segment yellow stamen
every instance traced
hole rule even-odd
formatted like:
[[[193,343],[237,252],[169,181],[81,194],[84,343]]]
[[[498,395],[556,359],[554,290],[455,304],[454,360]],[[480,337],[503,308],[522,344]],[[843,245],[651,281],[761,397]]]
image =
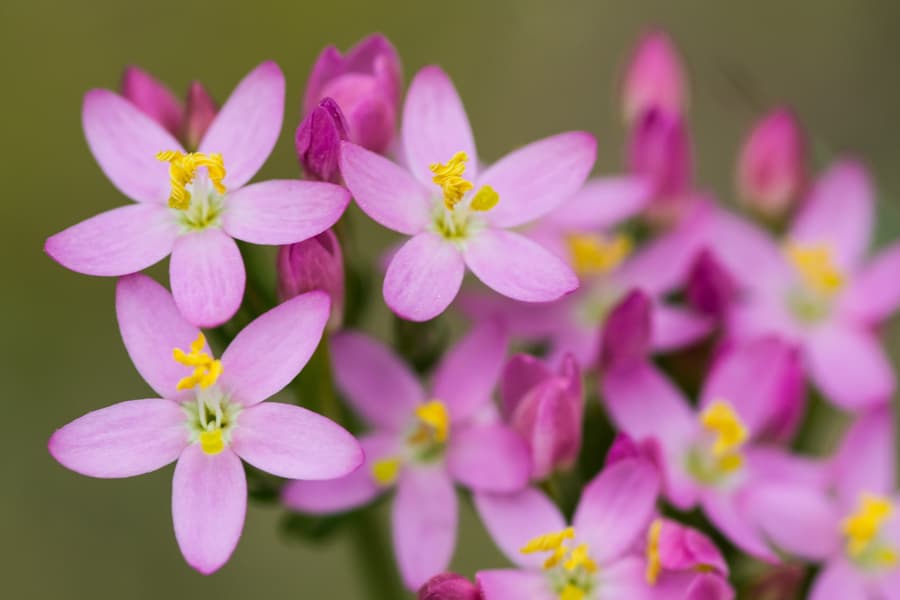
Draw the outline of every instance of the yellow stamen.
[[[579,568],[582,568],[589,573],[595,573],[597,570],[597,565],[590,557],[588,553],[588,548],[587,544],[580,544],[571,551],[568,559],[563,565],[566,570],[570,572],[574,571]]]
[[[659,550],[659,545],[663,522],[661,519],[655,519],[652,523],[648,531],[647,560],[646,579],[649,584],[655,585],[657,581],[662,568]]]
[[[610,238],[599,235],[583,234],[574,234],[567,237],[569,251],[575,272],[584,275],[600,275],[611,271],[624,261],[631,253],[633,246],[631,238],[623,233]]]
[[[371,471],[374,478],[379,485],[385,486],[390,485],[396,481],[400,468],[401,464],[399,459],[391,457],[378,460],[372,464]]]
[[[448,437],[450,424],[449,414],[444,404],[438,400],[433,400],[421,405],[415,409],[415,414],[418,419],[432,430],[435,440],[442,443],[446,441]]]
[[[433,181],[443,189],[444,203],[448,210],[452,210],[459,202],[465,193],[473,188],[473,184],[462,176],[465,170],[465,164],[468,160],[467,152],[461,151],[455,154],[446,164],[436,163],[430,165],[430,169],[434,174]]]
[[[860,498],[857,511],[845,519],[841,524],[842,533],[848,538],[847,545],[847,550],[851,557],[859,558],[867,551],[880,533],[884,524],[893,515],[893,506],[888,498],[870,493],[863,493]],[[890,548],[885,547],[877,549],[877,554],[874,558],[879,565],[891,566],[897,563],[897,552]]]
[[[586,596],[586,592],[573,584],[569,583],[560,591],[559,600],[583,600]]]
[[[835,264],[831,250],[827,245],[821,244],[812,245],[788,243],[785,250],[789,259],[799,274],[805,286],[811,290],[825,296],[832,296],[842,288],[845,282],[845,277]]]
[[[224,449],[225,445],[223,438],[222,430],[218,428],[208,431],[201,431],[199,435],[199,442],[203,451],[207,454],[212,455],[218,454]]]
[[[555,570],[554,577],[562,587],[556,587],[559,600],[581,600],[585,598],[592,584],[592,575],[598,571],[598,564],[590,557],[588,545],[583,543],[573,548],[568,547],[567,541],[575,538],[575,531],[571,526],[563,530],[535,537],[519,550],[524,554],[549,552],[550,556],[545,561],[543,565],[545,571]]]
[[[573,539],[575,535],[574,528],[569,527],[561,531],[543,535],[533,538],[519,551],[524,554],[529,554],[543,552],[554,551],[561,547],[566,540]]]
[[[173,349],[173,359],[180,364],[194,368],[193,373],[179,380],[175,389],[180,390],[190,389],[196,386],[206,389],[215,383],[222,372],[221,362],[203,351],[206,343],[204,335],[201,332],[190,346],[190,352],[187,353],[177,347]]]
[[[716,400],[701,413],[701,423],[708,430],[717,434],[712,450],[713,455],[718,459],[718,465],[721,470],[727,472],[732,472],[739,469],[743,464],[743,458],[739,453],[740,448],[746,441],[749,435],[747,429],[730,404],[721,400]]]
[[[490,185],[483,185],[478,191],[472,199],[470,206],[473,210],[482,212],[491,210],[499,201],[499,195]]]
[[[220,194],[224,194],[226,190],[223,181],[226,174],[222,155],[217,153],[207,154],[197,152],[185,154],[175,150],[157,152],[156,157],[160,161],[169,163],[169,173],[171,188],[170,196],[168,201],[170,207],[181,210],[189,209],[191,196],[186,187],[194,178],[198,168],[205,167],[210,180],[215,188]]]

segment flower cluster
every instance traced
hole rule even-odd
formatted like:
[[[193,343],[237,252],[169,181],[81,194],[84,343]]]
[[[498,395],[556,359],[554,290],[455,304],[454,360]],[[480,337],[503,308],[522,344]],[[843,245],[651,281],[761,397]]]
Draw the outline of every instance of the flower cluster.
[[[244,78],[220,109],[201,83],[192,83],[184,103],[143,70],[128,68],[120,93],[97,89],[84,96],[83,125],[90,150],[114,187],[136,202],[98,215],[48,238],[45,250],[57,263],[83,274],[119,277],[114,304],[125,349],[155,395],[96,410],[54,432],[48,450],[61,465],[89,477],[130,477],[174,463],[172,510],[176,540],[188,564],[207,575],[226,564],[241,536],[248,498],[276,500],[292,511],[354,527],[378,498],[390,496],[393,556],[404,587],[427,600],[728,600],[739,591],[751,597],[875,600],[897,597],[900,586],[900,544],[893,422],[894,370],[878,338],[879,327],[900,307],[900,243],[869,256],[876,209],[874,186],[863,164],[845,157],[817,167],[807,154],[808,139],[793,112],[780,106],[757,121],[737,155],[735,194],[740,213],[717,201],[694,177],[686,70],[665,33],[653,30],[640,39],[621,83],[623,122],[628,134],[624,174],[591,178],[597,143],[587,131],[562,132],[519,147],[490,165],[480,158],[464,105],[448,74],[435,65],[419,70],[404,91],[400,57],[384,36],[372,35],[345,54],[330,46],[318,57],[307,85],[294,144],[305,178],[250,183],[274,147],[282,126],[286,86],[279,66],[265,62]],[[448,572],[456,545],[460,494],[470,501],[492,541],[513,566],[487,565],[470,579]],[[372,221],[404,237],[384,257],[363,251],[344,211],[352,200]],[[393,316],[393,345],[363,331],[364,318],[377,280]],[[244,266],[245,257],[260,256],[252,245],[277,246],[277,283]],[[169,291],[141,271],[169,256]],[[447,344],[450,312],[469,323],[465,332]],[[376,560],[388,550],[373,536],[362,554]],[[835,413],[830,446],[820,418],[829,404]],[[287,389],[286,402],[263,402]]]

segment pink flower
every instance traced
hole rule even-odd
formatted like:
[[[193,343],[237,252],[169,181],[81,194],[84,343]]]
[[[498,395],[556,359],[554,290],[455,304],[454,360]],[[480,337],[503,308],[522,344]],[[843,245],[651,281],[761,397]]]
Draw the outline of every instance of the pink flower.
[[[413,237],[396,252],[386,272],[383,292],[388,305],[401,317],[421,322],[441,314],[457,295],[467,266],[486,285],[503,295],[526,302],[548,302],[559,298],[577,288],[577,278],[563,262],[523,235],[507,230],[540,218],[578,190],[593,165],[596,149],[593,137],[583,132],[565,133],[530,144],[512,153],[479,175],[479,162],[468,119],[451,80],[437,67],[427,67],[417,74],[410,86],[403,114],[402,133],[407,169],[349,142],[342,145],[341,170],[347,185],[362,210],[385,227]]]
[[[388,150],[395,136],[396,118],[402,96],[402,65],[394,47],[385,37],[379,34],[373,34],[362,40],[344,55],[334,46],[328,46],[322,51],[313,68],[307,86],[303,107],[304,115],[310,115],[322,99],[331,98],[340,106],[349,126],[350,140],[374,152],[383,153]]]
[[[671,115],[682,115],[687,107],[688,93],[685,74],[681,59],[669,36],[663,31],[657,30],[646,33],[639,41],[627,68],[623,86],[623,104],[626,121],[632,123],[648,110],[659,109]]]
[[[277,140],[282,120],[285,81],[278,66],[268,61],[251,72],[239,85],[213,121],[200,144],[198,153],[186,153],[172,135],[126,100],[108,90],[93,90],[86,95],[83,108],[83,123],[88,143],[101,168],[118,189],[137,203],[105,212],[48,238],[44,250],[62,265],[80,273],[103,276],[119,276],[137,272],[171,255],[169,279],[177,306],[188,321],[199,326],[217,326],[232,317],[242,301],[246,271],[234,237],[251,243],[281,245],[298,242],[323,232],[337,221],[350,199],[345,189],[327,183],[281,180],[245,185],[261,167]]]
[[[340,327],[343,318],[344,296],[345,286],[343,256],[339,240],[331,229],[302,242],[280,247],[277,258],[278,288],[279,298],[285,300],[306,292],[317,290],[325,291],[331,299],[331,317],[327,328],[332,331]]]
[[[655,597],[706,600],[729,600],[734,597],[734,593],[727,581],[729,570],[724,558],[716,546],[705,534],[667,518],[658,517],[651,522],[646,535],[647,580],[654,589]]]
[[[543,480],[558,469],[568,470],[574,464],[581,447],[581,435],[583,419],[584,397],[581,370],[571,354],[566,356],[557,373],[540,360],[527,354],[518,354],[509,361],[504,369],[501,381],[501,405],[506,421],[529,442],[533,466],[533,477],[537,480]]]
[[[470,332],[446,354],[435,374],[431,393],[427,395],[414,373],[384,346],[359,333],[345,332],[333,337],[330,344],[337,385],[354,409],[374,430],[360,439],[366,452],[365,466],[344,479],[327,482],[292,481],[284,490],[283,501],[293,509],[315,513],[333,513],[364,505],[396,485],[392,516],[394,550],[403,579],[411,591],[447,568],[455,546],[458,512],[454,481],[474,490],[513,493],[527,484],[531,471],[528,448],[517,432],[484,414],[503,365],[507,339],[496,324],[485,323]]]
[[[122,337],[133,363],[160,398],[128,401],[89,413],[56,431],[49,441],[49,452],[64,466],[83,475],[104,478],[129,477],[150,472],[177,460],[173,482],[172,509],[176,538],[187,563],[205,575],[218,570],[229,558],[241,535],[246,509],[246,482],[241,460],[280,477],[307,479],[331,479],[351,473],[364,459],[359,444],[346,430],[328,419],[303,408],[279,403],[260,403],[283,389],[307,363],[321,337],[329,311],[328,297],[316,291],[291,299],[259,317],[239,334],[219,359],[214,359],[200,331],[182,318],[170,294],[153,280],[140,274],[121,279],[117,288],[116,308]]]
[[[659,486],[657,471],[651,463],[640,459],[625,459],[607,467],[585,487],[570,527],[557,506],[542,492],[532,488],[513,495],[476,493],[475,504],[484,525],[499,548],[518,569],[480,571],[476,578],[485,600],[527,599],[532,600],[557,600],[561,598],[583,598],[587,600],[633,600],[647,597],[650,591],[646,578],[646,562],[633,550],[654,515]]]

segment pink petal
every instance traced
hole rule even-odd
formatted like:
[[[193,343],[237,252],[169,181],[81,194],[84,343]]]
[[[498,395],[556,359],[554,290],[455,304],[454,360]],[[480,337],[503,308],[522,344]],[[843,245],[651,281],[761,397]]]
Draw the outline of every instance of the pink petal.
[[[527,445],[523,439],[509,427],[499,424],[476,425],[459,428],[451,432],[451,438],[446,458],[448,471],[458,482],[477,491],[504,493],[516,492],[526,486],[531,474],[531,462]]]
[[[770,482],[799,484],[811,488],[825,489],[829,482],[830,473],[826,461],[820,458],[814,458],[793,453],[789,449],[776,445],[766,445],[758,443],[745,447],[744,451],[747,477],[747,481],[754,485],[758,482]]]
[[[844,506],[854,506],[858,500],[859,494],[864,491],[879,494],[892,494],[896,488],[896,457],[893,413],[887,406],[868,411],[857,419],[845,434],[840,447],[834,458],[832,478],[837,485],[837,492]]]
[[[726,271],[742,289],[772,288],[793,277],[793,273],[785,260],[783,251],[769,233],[750,221],[716,207],[707,221],[703,247],[708,248]]]
[[[291,180],[271,180],[244,187],[227,196],[227,209],[223,216],[223,229],[231,236],[251,243],[276,245],[296,243],[322,233],[338,221],[351,198],[344,188],[333,184],[322,182]]]
[[[229,392],[231,399],[247,406],[252,406],[274,395],[291,382],[304,367],[320,342],[330,312],[330,300],[326,292],[314,291],[290,299],[261,315],[239,333],[222,355],[222,373],[218,383]]]
[[[44,249],[52,258],[65,267],[83,274],[101,276],[120,276],[140,271],[160,261],[171,252],[178,233],[178,227],[166,208],[156,205],[142,204],[121,207],[101,213],[66,229],[48,238]]]
[[[841,300],[841,308],[852,317],[866,324],[876,324],[887,318],[896,311],[900,303],[900,244],[894,244],[876,255],[873,260],[861,269],[850,283],[846,293]]]
[[[541,572],[521,570],[507,569],[505,570],[484,570],[477,573],[476,578],[479,587],[485,600],[510,600],[514,599],[529,600],[558,600],[558,594],[554,593],[545,576]]]
[[[122,96],[132,102],[145,114],[151,118],[174,136],[178,135],[182,123],[184,111],[180,102],[168,88],[147,72],[137,67],[129,66],[124,70],[121,86]]]
[[[821,490],[791,483],[767,484],[751,486],[746,504],[751,512],[750,519],[757,523],[775,546],[782,550],[811,561],[823,560],[838,550],[840,517],[834,504]]]
[[[598,336],[601,340],[601,367],[605,369],[621,369],[643,364],[650,353],[650,343],[654,325],[651,311],[652,307],[650,298],[640,290],[633,290],[611,310]]]
[[[300,480],[288,482],[283,489],[281,498],[283,503],[294,510],[316,514],[330,514],[344,512],[367,504],[390,488],[376,482],[372,475],[372,467],[376,461],[393,456],[398,450],[398,443],[394,435],[381,433],[362,435],[359,440],[365,455],[365,461],[358,469],[347,475],[336,479],[322,480]]]
[[[531,240],[519,234],[499,229],[486,229],[467,241],[464,250],[465,262],[475,275],[485,284],[497,292],[514,299],[527,302],[547,302],[556,300],[578,288],[578,278],[564,262]]]
[[[858,265],[868,249],[873,228],[875,205],[874,191],[870,176],[864,166],[853,161],[843,161],[835,164],[819,178],[794,221],[789,237],[792,242],[814,244],[826,244],[833,252],[838,266],[846,270],[852,270]]]
[[[371,218],[387,228],[409,235],[415,235],[424,229],[430,217],[432,193],[402,168],[384,157],[351,143],[345,142],[341,144],[341,172],[347,186],[361,209]]]
[[[715,527],[735,545],[741,550],[754,557],[775,564],[779,563],[779,559],[769,546],[759,526],[747,518],[751,511],[750,502],[747,497],[736,493],[718,492],[711,492],[704,495],[701,501],[707,516]]]
[[[87,476],[103,478],[129,477],[153,471],[175,461],[188,442],[184,413],[176,402],[160,399],[148,399],[123,402],[91,412],[73,421],[54,433],[48,445],[51,455],[66,468]]]
[[[225,185],[229,190],[236,190],[248,182],[262,166],[274,147],[280,133],[283,118],[285,89],[284,77],[278,65],[270,61],[261,64],[252,71],[240,82],[214,119],[199,145],[199,152],[222,154],[226,170]]]
[[[733,600],[735,597],[735,593],[725,578],[717,574],[699,574],[694,579],[687,589],[683,600]]]
[[[407,587],[411,590],[417,589],[431,577],[445,570],[449,564],[455,547],[458,514],[457,497],[452,483],[444,470],[440,468],[412,468],[404,471],[399,482],[392,512],[393,543],[400,572]]]
[[[651,187],[648,182],[641,178],[629,176],[599,178],[590,180],[573,196],[567,200],[544,219],[561,230],[576,231],[591,231],[599,229],[608,229],[640,213],[648,203],[651,195]]]
[[[418,404],[424,401],[425,394],[416,375],[395,355],[384,345],[360,333],[345,331],[331,338],[330,348],[336,384],[356,412],[370,425],[392,431],[399,431],[408,425]]]
[[[880,344],[873,334],[856,328],[850,324],[830,323],[813,332],[806,346],[808,365],[812,379],[828,399],[840,407],[853,411],[879,406],[889,401],[896,387],[896,380],[892,365]]]
[[[490,167],[480,176],[475,184],[475,189],[488,184],[499,194],[500,202],[487,213],[487,219],[494,225],[500,227],[514,227],[534,220],[548,213],[568,199],[579,190],[593,167],[596,156],[596,141],[592,135],[584,132],[569,132],[550,137],[532,143],[509,154]]]
[[[440,315],[455,298],[460,288],[465,271],[463,259],[456,246],[433,233],[427,232],[416,235],[404,244],[393,257],[387,269],[383,286],[384,298],[389,307],[401,317],[414,321],[426,321]]]
[[[722,554],[709,537],[700,531],[668,519],[660,519],[661,523],[659,539],[659,557],[663,570],[680,571],[694,570],[700,567],[708,567],[727,575],[729,571],[728,566]]]
[[[507,418],[514,413],[526,394],[538,385],[554,376],[554,372],[540,359],[528,354],[519,353],[515,355],[508,361],[503,369],[500,385],[500,401],[502,410]]]
[[[438,66],[429,66],[420,70],[411,81],[403,110],[401,132],[407,165],[420,182],[428,186],[434,186],[429,165],[436,163],[445,163],[456,153],[462,151],[468,155],[465,177],[473,181],[476,177],[479,163],[472,131],[462,102],[450,78]]]
[[[447,351],[435,372],[433,384],[433,396],[446,404],[453,422],[464,422],[483,405],[490,402],[492,393],[499,380],[505,359],[508,337],[503,327],[495,319],[476,324],[468,334]]]
[[[682,348],[698,342],[713,331],[715,324],[713,319],[688,309],[657,303],[653,308],[652,323],[653,321],[652,342],[653,349],[660,352],[666,352]]]
[[[824,568],[814,581],[809,594],[809,600],[873,600],[872,596],[867,592],[864,577],[859,573],[848,563],[841,559],[836,559],[826,564]]]
[[[190,368],[175,362],[172,353],[174,348],[187,349],[200,332],[183,318],[178,310],[170,293],[161,285],[148,276],[137,274],[119,279],[116,290],[116,311],[120,332],[129,356],[140,374],[162,398],[176,399],[180,393],[176,387],[179,380],[190,373]]]
[[[234,240],[219,229],[209,229],[180,236],[174,246],[170,263],[170,283],[175,301],[180,311],[189,322],[201,327],[215,327],[230,319],[240,307],[243,296],[246,277],[242,257]]]
[[[89,91],[85,96],[82,111],[82,122],[86,138],[92,153],[103,171],[113,184],[127,197],[140,202],[164,203],[169,198],[170,186],[167,164],[156,159],[157,152],[168,150],[183,150],[179,142],[160,125],[127,100],[110,91],[97,89]]]
[[[644,533],[656,509],[656,502],[660,489],[659,478],[655,467],[649,461],[638,459],[625,459],[608,466],[585,487],[573,518],[573,524],[578,540],[587,542],[590,547],[592,558],[602,565],[622,556]]]
[[[627,556],[610,564],[602,566],[599,575],[599,597],[604,600],[608,598],[612,600],[656,600],[654,590],[649,587],[646,581],[646,568],[644,559],[633,556]]]
[[[540,554],[524,554],[520,551],[529,541],[539,536],[560,531],[566,528],[567,524],[560,510],[544,493],[533,488],[527,488],[520,492],[508,495],[481,493],[476,493],[473,498],[479,517],[496,545],[513,564],[526,568],[540,569],[547,557]]]
[[[239,426],[235,428],[231,447],[243,460],[260,469],[278,476],[293,479],[324,480],[343,477],[360,467],[365,457],[359,444],[349,432],[330,419],[301,407],[271,402],[251,407],[241,412],[238,418]]]

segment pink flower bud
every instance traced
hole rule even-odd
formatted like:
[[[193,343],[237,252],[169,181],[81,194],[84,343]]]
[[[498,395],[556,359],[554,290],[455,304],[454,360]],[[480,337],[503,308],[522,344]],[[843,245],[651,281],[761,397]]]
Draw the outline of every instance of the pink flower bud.
[[[324,49],[312,70],[304,100],[304,114],[310,114],[322,98],[328,97],[333,98],[341,108],[349,127],[348,132],[350,140],[375,152],[384,153],[393,141],[402,92],[402,66],[393,45],[382,35],[374,34],[361,41],[344,55],[332,45]]]
[[[347,125],[341,110],[335,101],[330,98],[325,98],[305,117],[296,131],[295,148],[302,168],[308,178],[336,183],[340,180],[339,164],[341,141],[347,139]]]
[[[704,534],[697,530],[669,519],[660,518],[655,526],[659,528],[657,532],[658,554],[660,565],[663,570],[676,571],[690,571],[704,568],[726,575],[728,574],[728,566],[722,554],[712,541]]]
[[[150,74],[137,67],[129,66],[124,71],[121,84],[122,96],[137,106],[140,110],[175,136],[180,135],[184,112],[180,101],[169,89]]]
[[[633,127],[628,150],[628,165],[632,173],[646,178],[653,188],[654,203],[661,204],[676,201],[690,191],[692,184],[693,159],[690,141],[682,117],[657,109],[651,109],[641,114]]]
[[[755,126],[747,138],[741,151],[737,167],[737,185],[741,201],[752,210],[769,219],[778,219],[784,217],[800,197],[807,178],[806,166],[807,154],[805,137],[798,121],[790,110],[780,107],[762,118]]]
[[[420,588],[417,595],[417,600],[483,600],[477,586],[465,578],[454,573],[443,573],[433,577]]]
[[[626,123],[633,123],[639,116],[652,109],[660,109],[669,114],[680,115],[685,111],[687,103],[687,90],[685,73],[678,53],[667,34],[661,31],[651,31],[643,36],[637,44],[626,72],[623,84],[623,105]]]
[[[723,267],[712,251],[704,249],[697,256],[687,276],[686,296],[690,305],[701,313],[717,318],[724,317],[733,300],[737,298],[738,286],[731,274]]]
[[[569,469],[576,459],[581,446],[581,436],[584,404],[581,372],[574,358],[570,355],[565,356],[558,372],[552,371],[544,362],[530,355],[521,354],[513,357],[505,367],[501,381],[501,403],[504,414],[511,426],[527,440],[531,448],[533,464],[533,475],[536,480],[542,480],[558,469]]]
[[[344,276],[342,252],[337,237],[331,229],[302,242],[280,247],[277,259],[279,297],[283,301],[303,293],[315,290],[322,290],[330,295],[332,302],[332,311],[328,326],[329,330],[334,331],[339,327],[343,317],[344,295]]]
[[[186,99],[182,137],[188,148],[197,148],[204,135],[214,119],[218,111],[218,106],[204,86],[200,82],[194,81],[190,85]]]
[[[652,319],[652,311],[651,300],[642,290],[633,290],[610,312],[603,329],[601,340],[600,367],[604,370],[612,368],[627,368],[644,362],[651,353]]]

